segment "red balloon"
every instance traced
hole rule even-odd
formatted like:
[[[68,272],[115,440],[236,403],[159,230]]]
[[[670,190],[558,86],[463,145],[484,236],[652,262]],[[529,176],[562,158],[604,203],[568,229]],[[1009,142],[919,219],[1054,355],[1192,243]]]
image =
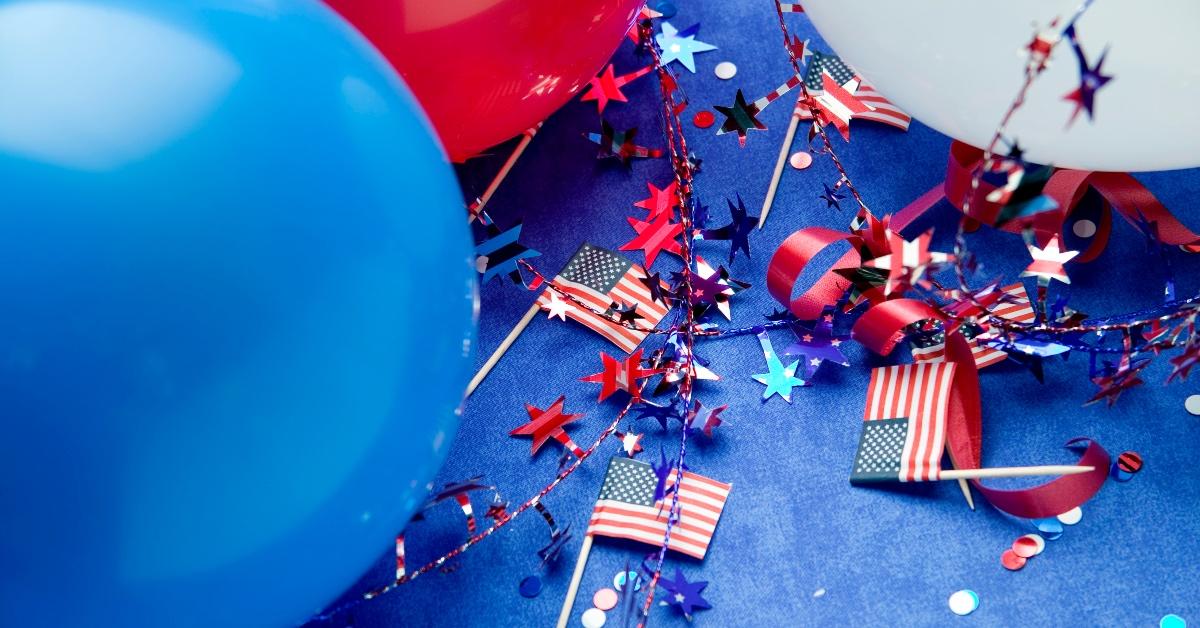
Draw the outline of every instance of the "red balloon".
[[[542,121],[576,94],[604,65],[633,23],[643,0],[325,0],[375,44],[401,74],[430,117],[452,159],[458,162],[516,135]]]

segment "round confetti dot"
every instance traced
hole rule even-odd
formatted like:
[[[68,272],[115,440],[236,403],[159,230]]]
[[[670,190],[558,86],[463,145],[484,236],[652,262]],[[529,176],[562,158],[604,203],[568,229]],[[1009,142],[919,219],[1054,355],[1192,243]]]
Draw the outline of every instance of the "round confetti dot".
[[[1001,564],[1007,569],[1013,571],[1019,570],[1025,566],[1027,559],[1017,554],[1014,550],[1008,549],[1003,552],[1001,556]]]
[[[1200,416],[1200,393],[1187,397],[1184,404],[1186,411],[1193,415]]]
[[[598,608],[590,608],[581,615],[581,624],[586,628],[601,628],[606,623],[606,615],[604,611]]]
[[[603,588],[596,591],[593,597],[593,605],[603,611],[608,611],[615,607],[618,601],[618,596],[617,592],[609,588]]]
[[[1081,521],[1083,514],[1081,508],[1076,507],[1067,512],[1057,515],[1056,519],[1065,525],[1075,525]]]
[[[1117,464],[1122,471],[1132,474],[1139,472],[1144,464],[1140,454],[1132,451],[1124,451],[1118,457]]]
[[[1033,521],[1038,530],[1042,533],[1043,537],[1048,540],[1056,540],[1063,534],[1063,526],[1061,522],[1054,518],[1046,518],[1044,519],[1038,519]]]
[[[614,576],[613,581],[614,588],[618,591],[625,591],[626,582],[631,582],[633,591],[639,591],[641,587],[641,578],[637,571],[632,571],[625,572],[619,572]]]
[[[1186,628],[1187,624],[1186,620],[1175,614],[1166,614],[1160,620],[1160,628]]]
[[[979,604],[978,594],[971,590],[961,590],[955,592],[949,597],[948,604],[951,611],[957,615],[962,616],[968,615],[978,608]]]
[[[714,73],[719,79],[726,80],[732,79],[736,75],[737,71],[736,65],[728,61],[724,61],[717,64],[714,69]]]
[[[813,592],[813,598],[821,598],[825,596],[827,592],[825,588],[820,588]]]
[[[1045,539],[1040,535],[1031,533],[1023,536],[1022,538],[1027,538],[1035,544],[1036,548],[1034,554],[1035,556],[1041,554],[1045,548]]]
[[[1082,219],[1075,222],[1072,227],[1072,230],[1075,235],[1081,238],[1089,238],[1095,235],[1097,231],[1097,226],[1092,220]]]
[[[1032,537],[1037,535],[1028,535],[1018,538],[1012,545],[1012,551],[1017,555],[1026,559],[1037,555],[1040,551],[1038,542]]]
[[[519,589],[520,595],[527,598],[533,598],[538,596],[542,588],[542,582],[538,576],[530,576],[525,578],[520,582]]]
[[[789,159],[789,163],[794,169],[801,170],[811,166],[813,159],[810,153],[802,151],[791,154]]]
[[[1127,482],[1131,480],[1134,474],[1123,471],[1120,467],[1118,463],[1114,462],[1111,468],[1111,477],[1118,482]]]
[[[699,128],[710,128],[715,122],[715,117],[712,112],[705,110],[696,113],[693,118],[694,125]]]

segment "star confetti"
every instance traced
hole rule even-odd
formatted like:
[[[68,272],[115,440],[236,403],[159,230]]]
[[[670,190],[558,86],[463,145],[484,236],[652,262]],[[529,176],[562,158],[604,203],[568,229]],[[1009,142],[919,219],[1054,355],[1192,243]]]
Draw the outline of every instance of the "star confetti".
[[[680,569],[676,568],[674,578],[661,577],[660,584],[665,594],[665,603],[678,609],[690,622],[693,611],[712,609],[711,604],[702,597],[702,592],[707,586],[709,582],[703,581],[689,582]]]
[[[618,391],[624,391],[629,393],[635,402],[640,399],[638,380],[662,373],[661,369],[645,369],[641,368],[642,349],[639,349],[623,360],[619,360],[603,352],[600,353],[603,368],[601,372],[584,377],[579,381],[602,384],[598,401],[602,401]]]
[[[542,560],[541,564],[544,566],[557,560],[570,538],[569,525],[562,529],[552,532],[550,541],[548,545],[538,550],[538,555]]]
[[[716,134],[720,135],[732,132],[738,134],[739,144],[744,146],[748,130],[765,130],[766,126],[755,117],[759,112],[758,108],[752,103],[747,103],[742,89],[738,89],[735,96],[735,102],[729,106],[723,106],[717,105],[712,108],[724,115],[725,119]]]
[[[828,361],[844,366],[849,366],[849,362],[839,347],[847,338],[843,336],[835,336],[832,331],[833,325],[833,317],[832,313],[826,313],[809,327],[797,321],[790,326],[798,341],[786,347],[782,354],[789,356],[803,356],[806,361],[806,373],[814,372],[823,362]]]
[[[679,207],[678,182],[672,180],[665,188],[659,189],[651,183],[647,183],[650,196],[637,202],[633,206],[646,209],[649,213],[646,219],[652,221],[664,214],[674,218],[674,209]]]
[[[845,195],[838,192],[838,188],[840,187],[840,182],[832,188],[823,183],[824,192],[818,197],[827,202],[827,208],[830,207],[840,210],[839,200],[844,200]]]
[[[1181,353],[1169,359],[1170,364],[1172,364],[1172,372],[1168,375],[1167,383],[1169,383],[1178,377],[1182,380],[1186,380],[1189,374],[1191,369],[1200,363],[1200,341],[1193,341],[1187,343]]]
[[[645,277],[640,277],[638,280],[647,287],[652,301],[662,303],[665,305],[669,305],[667,298],[667,290],[659,272],[651,274],[647,273]]]
[[[791,404],[791,392],[794,387],[801,387],[809,384],[802,379],[795,376],[801,362],[795,361],[785,367],[775,353],[772,346],[767,332],[764,330],[759,332],[757,336],[762,347],[768,368],[768,373],[762,374],[754,374],[752,378],[766,386],[762,398],[764,402],[774,395],[778,395]]]
[[[606,120],[602,120],[602,125],[601,133],[589,133],[584,135],[588,140],[600,146],[597,159],[614,158],[628,166],[632,158],[657,158],[662,156],[662,150],[646,148],[633,143],[638,129],[633,128],[620,132],[616,131]]]
[[[1127,354],[1122,359],[1121,364],[1113,373],[1093,377],[1092,381],[1101,389],[1086,402],[1085,406],[1103,400],[1107,401],[1107,407],[1112,407],[1123,392],[1143,384],[1144,382],[1138,374],[1150,363],[1149,359],[1132,361]]]
[[[874,108],[866,104],[855,95],[859,85],[859,79],[853,79],[841,86],[827,71],[822,73],[823,89],[818,95],[812,96],[808,104],[818,112],[817,122],[824,126],[833,125],[847,142],[850,138],[849,124],[853,117],[873,111]]]
[[[588,90],[581,95],[581,101],[597,101],[598,113],[602,113],[610,101],[627,102],[627,98],[620,89],[627,84],[653,71],[654,66],[648,66],[627,74],[615,76],[613,64],[608,64],[601,74],[589,81]]]
[[[732,264],[738,250],[743,251],[749,260],[750,256],[748,237],[758,223],[758,216],[749,216],[739,193],[737,206],[727,199],[731,216],[731,223],[719,228],[700,231],[703,240],[728,240],[730,244],[730,250],[729,263]]]
[[[642,250],[645,256],[645,267],[650,268],[661,251],[677,255],[681,255],[681,245],[675,238],[682,234],[682,224],[671,222],[671,214],[664,214],[650,222],[642,221],[632,217],[627,218],[629,224],[633,227],[637,234],[632,240],[619,248],[623,251]]]
[[[622,449],[628,457],[632,458],[637,454],[643,451],[641,441],[644,435],[636,433],[628,432],[623,433],[618,431],[613,434],[621,444]]]
[[[657,480],[654,496],[654,501],[656,502],[663,499],[668,493],[667,483],[670,475],[675,467],[675,460],[668,460],[665,455],[665,451],[660,448],[660,462],[657,464],[650,462],[652,469],[656,476]]]
[[[567,414],[564,410],[565,396],[561,396],[544,411],[530,404],[525,405],[530,418],[528,423],[511,431],[510,436],[531,436],[533,440],[531,447],[531,453],[535,453],[550,439],[554,439],[578,456],[582,456],[582,451],[570,438],[564,430],[564,426],[581,418],[583,414]]]
[[[492,225],[489,230],[493,232],[490,237],[476,246],[476,268],[482,276],[480,283],[485,284],[495,277],[505,275],[512,277],[515,283],[521,284],[518,267],[518,263],[522,260],[540,256],[539,252],[519,243],[522,225],[518,223],[502,233]]]
[[[1079,254],[1079,251],[1062,251],[1059,236],[1055,234],[1044,248],[1040,248],[1031,243],[1027,246],[1033,261],[1022,273],[1022,277],[1037,277],[1039,285],[1049,285],[1051,280],[1057,280],[1063,283],[1070,284],[1070,279],[1065,271],[1064,264]]]
[[[728,408],[728,404],[720,406],[709,411],[706,418],[700,427],[695,426],[696,420],[701,412],[701,405],[699,401],[695,401],[693,408],[689,413],[686,423],[689,433],[693,433],[697,432],[701,433],[711,441],[713,437],[713,431],[724,422],[719,416]]]
[[[887,232],[891,252],[868,261],[863,264],[868,267],[889,271],[884,295],[889,295],[895,292],[902,292],[908,287],[914,285],[929,286],[924,277],[927,271],[936,270],[941,266],[955,260],[955,256],[945,253],[928,251],[934,231],[930,230],[910,241],[905,239],[897,233]]]
[[[1069,39],[1078,61],[1080,74],[1080,86],[1062,98],[1074,103],[1075,107],[1068,121],[1067,126],[1071,125],[1081,111],[1086,111],[1089,121],[1094,120],[1095,94],[1109,82],[1113,79],[1112,75],[1103,74],[1102,69],[1108,50],[1107,46],[1100,56],[1094,67],[1089,64],[1077,38],[1073,23],[1063,32]]]
[[[654,38],[662,51],[661,64],[664,66],[676,60],[694,74],[696,68],[693,54],[715,50],[717,47],[695,39],[694,29],[698,28],[698,24],[684,31],[679,31],[668,22],[661,22],[662,32]]]

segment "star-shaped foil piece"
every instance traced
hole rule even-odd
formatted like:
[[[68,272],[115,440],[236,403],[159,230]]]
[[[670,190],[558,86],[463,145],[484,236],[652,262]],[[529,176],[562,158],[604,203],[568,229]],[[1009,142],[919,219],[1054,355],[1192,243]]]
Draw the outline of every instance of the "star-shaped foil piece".
[[[838,192],[841,183],[840,181],[831,189],[827,184],[823,183],[824,192],[818,197],[827,202],[827,208],[830,207],[840,210],[840,206],[839,201],[844,200],[845,195]]]
[[[824,314],[810,325],[798,321],[789,325],[798,340],[784,349],[783,354],[787,356],[802,356],[806,360],[805,369],[806,375],[814,372],[823,362],[828,361],[844,366],[849,366],[849,361],[840,349],[840,345],[849,337],[834,335],[832,308],[827,308]]]
[[[541,566],[554,562],[559,558],[563,549],[571,538],[570,530],[570,524],[565,527],[552,532],[550,542],[544,547],[538,550],[538,554],[541,559]]]
[[[500,522],[509,519],[509,514],[507,511],[508,502],[500,501],[496,501],[489,505],[485,512],[485,517],[496,522]]]
[[[717,132],[717,136],[732,132],[737,134],[740,146],[745,147],[747,132],[751,130],[765,130],[766,126],[756,117],[759,112],[756,103],[747,103],[744,94],[739,88],[735,95],[735,102],[729,106],[714,105],[714,109],[725,116],[725,120]]]
[[[660,273],[655,273],[651,274],[647,272],[645,276],[638,278],[639,282],[646,286],[650,294],[652,301],[656,301],[670,306],[670,301],[668,300],[669,288],[662,279]]]
[[[615,76],[614,67],[611,63],[604,68],[600,75],[591,79],[588,85],[588,90],[581,95],[581,101],[597,101],[598,113],[602,113],[609,102],[627,102],[627,98],[621,90],[627,84],[653,71],[654,66],[648,66],[627,74]]]
[[[700,416],[702,408],[701,404],[698,400],[694,402],[693,409],[689,412],[686,424],[689,434],[701,433],[709,440],[713,440],[713,431],[718,427],[724,423],[721,414],[728,408],[727,404],[715,408],[709,411],[703,423],[698,427],[696,426],[697,418]]]
[[[682,224],[671,222],[671,214],[663,214],[649,223],[632,217],[627,217],[628,222],[634,229],[637,235],[630,241],[620,247],[621,251],[643,250],[645,258],[645,268],[650,269],[660,252],[665,252],[676,255],[681,255],[681,245],[676,239],[682,232]]]
[[[798,360],[785,367],[775,353],[766,330],[761,330],[757,334],[768,368],[768,373],[752,375],[753,379],[766,386],[762,399],[764,403],[774,395],[778,395],[787,402],[791,404],[791,392],[794,387],[801,387],[809,385],[806,381],[795,376],[800,364]]]
[[[614,435],[620,443],[623,451],[627,457],[632,458],[643,451],[641,441],[644,435],[639,433],[615,431]]]
[[[813,55],[810,45],[810,39],[801,40],[794,34],[788,44],[788,50],[791,57],[795,59],[801,65],[807,63],[807,58]]]
[[[1172,367],[1172,371],[1165,382],[1170,383],[1178,376],[1181,380],[1186,380],[1190,373],[1191,369],[1200,363],[1200,340],[1193,336],[1190,341],[1186,343],[1182,351],[1168,360]]]
[[[847,142],[850,138],[849,124],[853,117],[873,111],[874,108],[866,104],[855,95],[860,82],[856,77],[841,86],[827,71],[822,71],[823,88],[819,94],[810,97],[808,104],[817,110],[817,123],[823,126],[833,125]]]
[[[693,306],[693,317],[700,318],[712,308],[717,309],[727,320],[731,320],[731,310],[729,300],[738,290],[738,286],[749,287],[736,280],[731,280],[723,267],[713,268],[702,258],[698,256],[695,261],[696,269],[686,271],[691,289],[691,302]],[[678,300],[687,301],[686,288],[683,282],[685,272],[672,273],[676,286],[675,295]]]
[[[1144,382],[1138,374],[1151,362],[1149,358],[1134,360],[1126,353],[1122,358],[1120,366],[1114,371],[1110,373],[1105,373],[1092,378],[1093,383],[1099,387],[1099,391],[1084,404],[1086,406],[1102,400],[1106,401],[1108,407],[1112,407],[1123,392],[1143,384]]]
[[[561,296],[554,289],[548,290],[550,302],[544,308],[548,312],[547,319],[557,317],[566,322],[567,314],[575,308],[571,303]]]
[[[679,610],[687,620],[691,621],[693,613],[697,610],[704,610],[712,608],[711,604],[702,597],[702,592],[708,586],[708,581],[697,581],[689,582],[680,569],[676,567],[674,578],[667,578],[664,574],[659,581],[664,593],[664,602]]]
[[[465,480],[457,481],[448,483],[435,493],[429,497],[422,509],[426,510],[437,504],[450,499],[457,499],[461,496],[473,491],[485,489],[494,489],[494,487],[482,483],[483,476],[476,476]]]
[[[933,234],[932,228],[911,241],[894,232],[888,232],[888,238],[891,252],[864,262],[863,266],[889,271],[885,289],[885,296],[905,291],[909,286],[918,285],[929,287],[930,283],[924,279],[926,272],[935,271],[946,264],[954,261],[955,257],[951,254],[928,251]]]
[[[661,189],[648,182],[649,197],[638,201],[634,206],[645,209],[649,212],[646,220],[654,221],[664,214],[673,219],[674,211],[679,205],[678,182],[673,180],[666,187]]]
[[[657,158],[662,156],[662,151],[658,149],[651,149],[637,145],[634,141],[637,131],[636,127],[620,132],[616,131],[606,120],[602,120],[602,125],[601,133],[586,133],[585,138],[601,147],[597,154],[597,159],[613,158],[628,166],[632,158]]]
[[[493,224],[488,226],[489,237],[476,246],[476,269],[482,276],[479,283],[486,284],[497,276],[508,275],[516,284],[521,284],[518,263],[524,260],[542,255],[538,251],[528,248],[519,242],[522,226],[520,222],[502,232]]]
[[[651,418],[659,422],[664,432],[668,427],[668,423],[671,419],[683,420],[682,414],[677,408],[674,402],[667,405],[660,405],[650,401],[643,399],[640,404],[634,407],[633,411],[637,413],[635,420]]]
[[[706,229],[699,232],[703,240],[728,240],[730,244],[729,264],[732,264],[738,250],[743,251],[749,260],[750,254],[748,239],[749,235],[754,229],[758,221],[758,216],[749,216],[739,193],[737,197],[738,203],[736,207],[730,200],[726,198],[731,216],[731,223],[715,229]]]
[[[695,39],[695,33],[699,25],[695,25],[683,31],[679,31],[667,21],[661,22],[662,32],[656,35],[655,39],[662,52],[661,57],[661,64],[665,66],[672,62],[678,62],[695,74],[695,67],[694,54],[715,50],[717,47]]]
[[[665,498],[673,490],[674,485],[668,487],[668,482],[672,471],[677,467],[674,459],[668,460],[663,449],[660,446],[660,460],[657,464],[651,461],[651,467],[657,479],[654,496],[654,501],[657,502]]]
[[[680,384],[688,380],[685,376],[690,368],[692,381],[717,381],[722,378],[707,367],[708,361],[695,354],[693,350],[689,349],[685,339],[679,331],[669,333],[664,349],[657,357],[655,361],[655,367],[662,369],[663,373],[662,379],[654,390],[655,396],[664,393],[673,385]],[[682,420],[682,416],[677,413],[676,417]]]
[[[641,367],[643,349],[638,349],[622,361],[603,352],[600,353],[602,364],[602,371],[583,378],[579,381],[602,384],[598,401],[602,401],[619,391],[624,391],[630,394],[635,402],[640,401],[640,394],[638,380],[662,373],[662,369],[645,369]]]
[[[1095,94],[1115,77],[1103,74],[1102,67],[1108,51],[1106,47],[1093,67],[1089,64],[1077,37],[1074,24],[1072,24],[1064,32],[1071,44],[1078,61],[1080,76],[1080,85],[1073,91],[1065,95],[1063,99],[1074,103],[1075,107],[1067,123],[1068,128],[1073,123],[1081,111],[1086,111],[1089,121],[1094,120]]]
[[[1079,254],[1079,251],[1062,251],[1059,236],[1055,234],[1043,249],[1030,242],[1027,246],[1033,261],[1022,273],[1021,277],[1037,277],[1039,285],[1048,286],[1051,280],[1057,280],[1066,284],[1070,284],[1070,279],[1065,270],[1064,264]]]
[[[569,414],[564,411],[565,395],[558,398],[553,404],[544,410],[538,408],[530,404],[525,405],[530,418],[529,422],[511,431],[510,436],[531,436],[533,440],[531,446],[531,454],[535,454],[549,439],[554,439],[578,456],[582,455],[582,450],[573,442],[564,430],[564,426],[581,418],[584,414]]]

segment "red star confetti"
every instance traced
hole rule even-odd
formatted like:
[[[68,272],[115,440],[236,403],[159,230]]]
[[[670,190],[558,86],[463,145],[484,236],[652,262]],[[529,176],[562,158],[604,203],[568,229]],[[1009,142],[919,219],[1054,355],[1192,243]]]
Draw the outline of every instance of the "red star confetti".
[[[600,75],[592,79],[589,83],[587,91],[582,94],[581,101],[597,101],[598,113],[602,113],[610,101],[627,102],[627,98],[621,90],[622,87],[654,70],[654,66],[648,66],[620,76],[615,76],[613,64],[608,64]]]
[[[640,401],[638,380],[662,373],[662,369],[645,369],[641,368],[642,354],[642,349],[639,349],[623,360],[619,360],[603,352],[600,353],[603,368],[601,372],[584,377],[579,381],[602,384],[598,401],[602,401],[618,391],[624,391],[630,394],[635,402]]]
[[[910,242],[895,232],[887,232],[891,253],[867,261],[863,264],[870,268],[889,270],[885,291],[885,296],[896,292],[903,292],[908,286],[917,285],[928,286],[928,282],[924,278],[926,273],[954,260],[954,256],[946,253],[928,251],[929,247],[934,232],[931,229]]]
[[[653,221],[664,214],[673,217],[675,208],[679,207],[678,185],[677,181],[673,181],[664,188],[660,189],[651,183],[647,183],[650,196],[634,204],[635,207],[646,209],[649,213],[646,220]]]
[[[873,111],[872,107],[866,104],[856,97],[854,92],[858,89],[859,79],[853,79],[844,85],[839,85],[828,72],[823,72],[822,76],[823,86],[823,92],[811,98],[811,105],[818,110],[818,122],[824,126],[833,125],[847,142],[849,139],[849,124],[851,119],[857,115]]]
[[[649,223],[629,216],[627,220],[637,233],[633,239],[619,248],[623,251],[642,250],[645,256],[645,268],[651,267],[660,252],[665,252],[677,255],[681,255],[681,244],[674,239],[682,233],[682,224],[671,222],[671,214],[664,214]]]
[[[1022,273],[1021,277],[1037,277],[1039,285],[1048,285],[1051,280],[1057,280],[1063,283],[1070,284],[1070,279],[1066,273],[1064,264],[1079,254],[1079,251],[1062,251],[1059,236],[1055,234],[1044,248],[1039,248],[1031,243],[1027,246],[1033,261]]]
[[[530,404],[525,405],[530,418],[528,423],[511,431],[510,436],[531,436],[533,440],[531,447],[531,453],[535,453],[550,439],[554,439],[577,456],[581,456],[583,452],[570,438],[564,430],[564,426],[581,418],[583,414],[567,414],[564,410],[565,395],[560,397],[544,411]]]

